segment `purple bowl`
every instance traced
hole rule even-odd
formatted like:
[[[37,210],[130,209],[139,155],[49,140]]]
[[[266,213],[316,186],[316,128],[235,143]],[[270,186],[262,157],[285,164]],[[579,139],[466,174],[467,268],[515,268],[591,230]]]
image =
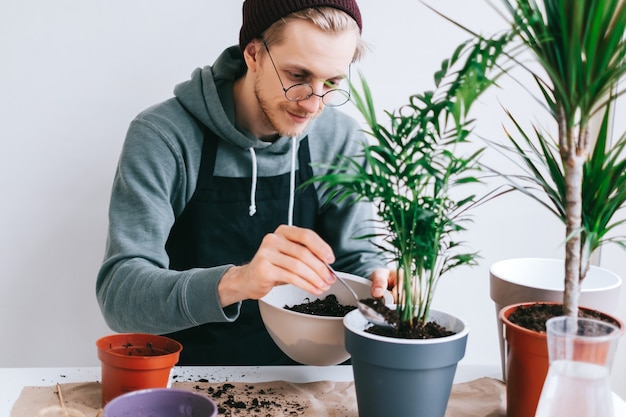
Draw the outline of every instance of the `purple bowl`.
[[[133,417],[140,416],[163,417],[217,417],[217,405],[208,397],[185,390],[166,388],[157,388],[134,391],[124,394],[110,401],[104,408],[104,417]]]

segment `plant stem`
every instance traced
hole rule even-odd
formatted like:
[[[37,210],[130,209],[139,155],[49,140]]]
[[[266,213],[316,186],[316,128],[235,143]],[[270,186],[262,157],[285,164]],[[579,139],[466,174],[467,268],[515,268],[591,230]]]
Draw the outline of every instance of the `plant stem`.
[[[561,156],[565,173],[566,193],[566,226],[565,277],[563,302],[564,314],[575,317],[578,315],[578,302],[580,289],[581,271],[581,260],[582,200],[583,166],[588,156],[586,135],[587,129],[581,126],[577,136],[574,128],[570,126],[564,114],[563,108],[559,106],[559,139]],[[579,147],[582,143],[585,147]]]

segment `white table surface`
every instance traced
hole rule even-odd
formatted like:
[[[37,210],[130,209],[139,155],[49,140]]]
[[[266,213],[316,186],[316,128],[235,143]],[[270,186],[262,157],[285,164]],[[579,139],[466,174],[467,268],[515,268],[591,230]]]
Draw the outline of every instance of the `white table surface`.
[[[171,380],[178,382],[191,381],[197,381],[202,378],[212,382],[260,382],[277,380],[300,383],[329,380],[334,381],[353,381],[352,367],[348,365],[326,367],[298,366],[231,367],[175,367],[171,373]],[[53,386],[57,384],[99,381],[101,376],[100,367],[78,367],[74,368],[0,368],[0,416],[10,416],[11,409],[25,386]],[[465,382],[483,377],[500,378],[501,374],[499,366],[465,365],[461,363],[457,368],[454,383]],[[626,417],[626,403],[614,394],[615,417]]]

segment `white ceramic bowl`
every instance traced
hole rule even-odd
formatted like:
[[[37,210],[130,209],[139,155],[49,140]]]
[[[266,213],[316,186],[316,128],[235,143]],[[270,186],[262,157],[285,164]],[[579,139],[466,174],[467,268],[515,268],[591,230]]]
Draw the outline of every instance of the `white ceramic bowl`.
[[[268,331],[273,340],[283,352],[293,360],[306,365],[320,366],[337,365],[347,360],[350,356],[345,349],[343,317],[324,317],[295,312],[284,308],[285,305],[290,306],[302,304],[308,300],[322,299],[330,294],[334,294],[342,305],[356,305],[355,300],[341,283],[337,280],[328,291],[317,297],[303,290],[291,285],[285,285],[276,287],[265,296],[259,300],[259,305],[261,316]],[[337,272],[355,291],[360,299],[371,297],[371,281],[354,275]],[[386,303],[392,303],[392,298],[390,294],[385,294]]]

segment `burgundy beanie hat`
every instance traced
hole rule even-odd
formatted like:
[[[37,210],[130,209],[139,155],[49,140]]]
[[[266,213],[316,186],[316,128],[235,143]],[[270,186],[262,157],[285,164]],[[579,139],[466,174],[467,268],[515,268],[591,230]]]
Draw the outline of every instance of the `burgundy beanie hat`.
[[[245,0],[242,8],[243,18],[243,23],[240,31],[239,46],[242,51],[249,42],[258,37],[270,26],[275,22],[291,13],[307,8],[324,7],[333,7],[342,10],[352,17],[356,22],[360,30],[362,30],[362,21],[360,11],[355,0],[331,0],[331,1],[319,0]]]

